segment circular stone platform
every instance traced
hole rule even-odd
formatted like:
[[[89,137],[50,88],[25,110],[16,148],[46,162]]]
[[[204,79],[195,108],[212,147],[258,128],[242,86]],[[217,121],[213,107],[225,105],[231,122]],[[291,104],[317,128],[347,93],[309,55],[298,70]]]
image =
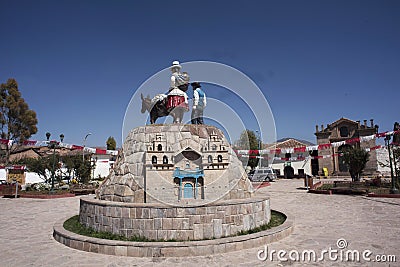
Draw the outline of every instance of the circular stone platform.
[[[255,246],[274,238],[285,236],[291,232],[292,222],[289,220],[278,233],[266,231],[252,235],[236,236],[241,233],[268,224],[271,218],[270,201],[268,197],[256,196],[253,188],[239,159],[221,130],[213,126],[203,125],[149,125],[136,128],[131,131],[125,141],[111,173],[96,192],[96,197],[81,197],[79,219],[80,223],[96,231],[107,232],[128,237],[141,237],[154,242],[145,242],[141,243],[100,240],[74,235],[70,235],[58,227],[54,232],[54,237],[63,244],[83,250],[118,255],[141,256],[176,256],[203,255]],[[204,247],[198,252],[194,252],[198,247]]]
[[[246,235],[237,236],[208,240],[177,242],[136,242],[109,240],[95,238],[79,235],[71,232],[64,229],[63,224],[66,219],[58,222],[54,225],[53,237],[59,242],[69,247],[80,250],[97,253],[120,256],[143,257],[178,257],[201,256],[235,251],[257,247],[277,241],[289,235],[293,232],[294,224],[294,219],[290,214],[285,214],[286,218],[285,222],[281,225],[268,230]]]

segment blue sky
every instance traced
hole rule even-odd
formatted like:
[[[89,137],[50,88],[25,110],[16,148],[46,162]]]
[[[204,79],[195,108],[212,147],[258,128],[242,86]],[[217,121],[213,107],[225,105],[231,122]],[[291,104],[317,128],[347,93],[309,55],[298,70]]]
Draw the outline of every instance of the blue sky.
[[[241,71],[250,77],[262,91],[270,106],[275,119],[277,137],[294,137],[315,142],[315,125],[328,124],[342,117],[355,120],[374,119],[382,131],[392,129],[394,121],[399,121],[400,75],[400,1],[171,1],[0,1],[0,83],[12,77],[18,81],[20,90],[28,105],[37,112],[39,132],[31,139],[44,141],[47,130],[55,136],[64,133],[66,143],[81,144],[85,135],[90,132],[86,145],[103,147],[108,136],[115,137],[119,147],[125,110],[132,96],[142,83],[154,74],[167,67],[176,59],[185,62],[201,60],[224,63]]]

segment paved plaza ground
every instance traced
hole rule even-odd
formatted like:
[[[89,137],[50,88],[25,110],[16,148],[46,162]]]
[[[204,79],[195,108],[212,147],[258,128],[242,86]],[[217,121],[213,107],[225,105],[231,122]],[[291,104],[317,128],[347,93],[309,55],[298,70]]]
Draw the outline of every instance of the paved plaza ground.
[[[0,198],[0,266],[126,266],[281,266],[400,266],[400,199],[378,198],[370,198],[359,196],[333,195],[323,195],[311,194],[299,188],[303,186],[303,180],[279,180],[266,187],[259,189],[257,194],[268,194],[271,198],[271,205],[273,209],[290,213],[295,216],[295,226],[293,234],[279,241],[267,245],[268,251],[275,250],[282,250],[287,252],[282,258],[289,258],[288,252],[295,258],[296,254],[295,250],[300,254],[307,250],[314,250],[319,258],[324,249],[338,250],[338,260],[330,260],[328,253],[323,254],[325,259],[320,262],[299,261],[280,261],[275,252],[272,262],[269,258],[264,261],[259,260],[257,256],[259,251],[265,249],[265,244],[261,244],[256,248],[229,253],[198,257],[180,258],[135,258],[104,255],[75,250],[65,246],[55,241],[52,236],[53,226],[56,221],[78,214],[79,210],[79,197],[48,200],[30,199],[23,198],[17,199],[8,199]],[[357,250],[361,253],[366,250],[370,250],[373,254],[367,256],[374,260],[376,255],[396,255],[397,262],[388,263],[368,262],[354,263],[340,260],[340,253],[346,254],[350,250]],[[347,248],[337,249],[337,239],[344,239],[347,243]],[[331,258],[335,257],[335,252],[331,251]]]

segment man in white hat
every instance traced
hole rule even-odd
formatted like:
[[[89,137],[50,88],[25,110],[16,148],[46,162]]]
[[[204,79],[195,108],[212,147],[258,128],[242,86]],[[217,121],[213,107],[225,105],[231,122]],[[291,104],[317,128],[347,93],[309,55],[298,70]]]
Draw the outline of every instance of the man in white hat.
[[[168,95],[167,108],[168,111],[171,111],[177,108],[183,109],[187,112],[189,109],[188,102],[188,98],[186,92],[188,88],[189,80],[189,76],[186,72],[182,73],[180,71],[182,67],[181,66],[178,61],[174,61],[171,67],[172,74],[170,87]],[[174,121],[179,123],[182,121]]]

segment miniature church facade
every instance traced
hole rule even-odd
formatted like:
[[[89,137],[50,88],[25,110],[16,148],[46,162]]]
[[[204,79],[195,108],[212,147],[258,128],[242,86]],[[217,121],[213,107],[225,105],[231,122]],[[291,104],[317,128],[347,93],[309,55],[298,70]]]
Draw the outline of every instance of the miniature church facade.
[[[150,133],[146,134],[146,151],[144,168],[145,176],[145,190],[147,194],[147,202],[152,202],[152,198],[170,203],[170,202],[179,201],[199,202],[219,197],[226,192],[229,185],[229,180],[225,181],[223,174],[229,166],[230,159],[229,150],[229,145],[219,132],[211,131],[206,138],[194,135],[189,135],[185,136],[185,132],[168,132]]]

